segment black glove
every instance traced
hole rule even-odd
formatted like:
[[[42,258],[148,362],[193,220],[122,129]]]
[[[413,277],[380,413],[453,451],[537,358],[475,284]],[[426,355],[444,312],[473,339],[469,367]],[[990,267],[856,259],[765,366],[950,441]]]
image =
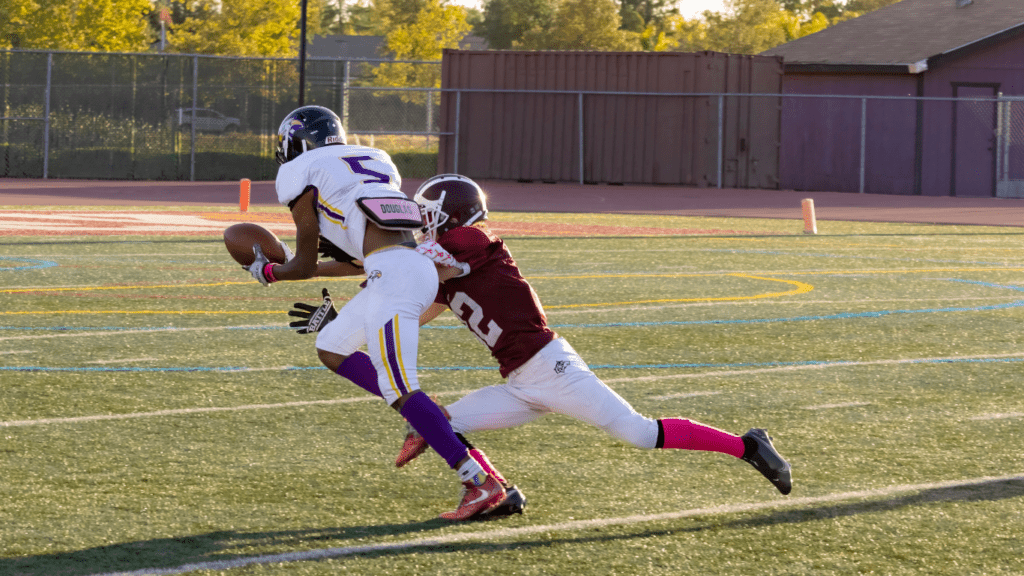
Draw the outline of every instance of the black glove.
[[[327,288],[322,290],[323,302],[319,307],[299,302],[294,304],[295,309],[288,312],[289,316],[305,319],[289,323],[289,327],[298,328],[297,333],[302,334],[314,333],[319,331],[338,316]]]

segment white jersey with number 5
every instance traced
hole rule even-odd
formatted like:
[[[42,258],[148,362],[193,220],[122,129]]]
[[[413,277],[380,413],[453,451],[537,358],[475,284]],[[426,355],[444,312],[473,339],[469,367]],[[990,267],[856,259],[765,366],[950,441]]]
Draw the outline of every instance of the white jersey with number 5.
[[[375,148],[353,145],[330,145],[305,152],[280,167],[276,181],[278,200],[287,207],[310,186],[315,187],[316,203],[321,235],[358,260],[365,260],[363,241],[367,219],[356,203],[356,199],[366,197],[408,197],[400,190],[401,178],[396,167],[387,153]]]

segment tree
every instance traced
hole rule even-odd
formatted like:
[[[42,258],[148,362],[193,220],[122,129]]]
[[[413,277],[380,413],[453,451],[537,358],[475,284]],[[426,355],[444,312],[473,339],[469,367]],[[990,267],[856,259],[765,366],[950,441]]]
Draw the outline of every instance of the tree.
[[[701,18],[689,20],[677,16],[671,23],[678,50],[691,51],[711,50],[736,53],[756,54],[780,44],[820,31],[830,26],[884,6],[892,4],[900,0],[848,0],[845,4],[838,0],[726,0],[726,9],[724,13],[706,11]]]
[[[170,51],[189,53],[243,56],[296,56],[299,41],[300,3],[294,0],[200,0],[187,3],[190,14],[182,24],[175,26],[169,35]],[[321,2],[315,1],[309,3],[307,18],[307,34],[312,35],[319,27]]]
[[[388,54],[398,60],[440,60],[445,48],[458,48],[459,43],[469,32],[465,8],[444,3],[440,0],[378,0],[378,6],[389,4],[377,14],[383,26],[387,31],[384,47]],[[411,63],[383,63],[372,72],[378,85],[384,86],[440,88],[440,69],[435,64],[423,65]],[[402,100],[420,102],[425,97],[420,93],[404,93]],[[412,14],[394,8],[400,4],[406,9],[416,9]]]
[[[697,45],[689,45],[688,50],[709,50],[740,54],[756,54],[787,41],[786,25],[792,15],[784,10],[776,0],[726,0],[726,13],[704,12],[704,19],[707,26],[702,28],[700,37],[692,36],[690,42],[698,41]]]
[[[374,10],[372,6],[361,2],[358,2],[348,7],[348,17],[347,21],[349,26],[348,32],[355,35],[374,35],[378,33],[378,23],[374,15]]]
[[[670,18],[679,14],[676,0],[621,0],[620,15],[623,19],[623,29],[638,31],[642,30],[646,27],[652,25],[659,30],[664,30]],[[639,16],[643,24],[639,30],[635,30],[628,26],[627,18],[629,13],[634,13]]]
[[[709,45],[708,36],[709,30],[709,26],[706,19],[697,18],[689,20],[679,15],[672,24],[675,32],[676,49],[683,52],[695,52],[707,50]]]
[[[783,9],[791,13],[805,21],[809,21],[813,18],[814,14],[821,14],[830,21],[841,16],[846,9],[843,2],[837,2],[837,0],[779,0]]]
[[[845,12],[855,12],[859,14],[870,12],[893,4],[901,0],[848,0],[845,7]]]
[[[524,35],[523,46],[528,49],[541,50],[590,50],[613,51],[636,51],[640,49],[638,34],[620,29],[621,21],[615,0],[562,0],[558,8],[550,30],[534,29]]]
[[[556,0],[485,0],[483,7],[483,21],[474,28],[474,32],[486,40],[491,49],[509,49],[521,44],[525,34],[532,30],[546,32],[552,24],[555,16],[557,4]]]
[[[151,38],[148,25],[147,16],[153,9],[150,0],[94,0],[84,1],[62,0],[4,0],[0,6],[0,47],[7,48],[91,51],[142,51],[147,49]]]

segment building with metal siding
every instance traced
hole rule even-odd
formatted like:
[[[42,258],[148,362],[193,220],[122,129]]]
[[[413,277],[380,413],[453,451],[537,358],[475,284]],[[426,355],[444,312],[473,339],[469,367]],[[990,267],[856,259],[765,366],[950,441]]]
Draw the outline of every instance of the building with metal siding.
[[[438,171],[459,171],[475,178],[533,181],[632,184],[636,183],[765,188],[778,186],[779,98],[718,98],[707,93],[780,93],[783,67],[780,58],[710,53],[641,53],[473,51],[446,50],[442,59],[441,133]]]
[[[1000,96],[1024,96],[1024,2],[1017,0],[906,0],[767,51],[762,54],[785,58],[783,93],[797,95],[871,96],[867,99],[788,97],[783,102],[780,177],[783,189],[964,196],[1020,196],[1024,169],[1024,144],[1015,132],[1024,130],[1024,115],[1009,115],[1010,105],[991,100]],[[858,141],[863,127],[865,135],[863,161]]]

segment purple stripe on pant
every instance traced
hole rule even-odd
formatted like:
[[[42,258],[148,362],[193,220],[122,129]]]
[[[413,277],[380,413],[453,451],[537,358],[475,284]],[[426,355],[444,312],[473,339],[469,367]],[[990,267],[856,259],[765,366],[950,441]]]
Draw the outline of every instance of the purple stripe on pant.
[[[400,359],[395,341],[395,321],[391,320],[386,323],[384,327],[384,334],[385,348],[382,352],[385,360],[391,368],[391,374],[400,396],[406,394],[410,391],[403,379]]]

